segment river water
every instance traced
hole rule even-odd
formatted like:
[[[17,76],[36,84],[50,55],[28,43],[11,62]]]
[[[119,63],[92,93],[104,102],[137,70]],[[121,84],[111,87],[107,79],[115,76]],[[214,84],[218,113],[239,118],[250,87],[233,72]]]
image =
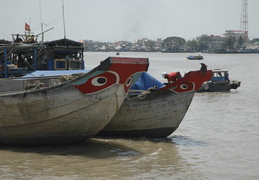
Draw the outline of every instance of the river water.
[[[134,57],[148,57],[150,61],[149,73],[158,79],[162,80],[161,72],[179,71],[183,74],[191,70],[198,70],[201,62],[207,64],[209,69],[225,68],[229,70],[230,80],[241,80],[241,86],[238,90],[225,93],[196,93],[189,109],[179,128],[168,138],[160,138],[148,139],[143,137],[134,139],[125,139],[93,138],[80,145],[62,145],[42,147],[32,147],[0,146],[0,179],[7,180],[17,179],[36,180],[52,180],[114,179],[134,180],[139,179],[154,179],[158,180],[177,179],[181,180],[189,179],[193,180],[210,179],[233,179],[237,180],[250,179],[259,179],[259,127],[258,123],[259,113],[259,73],[259,54],[201,54],[205,57],[203,61],[190,61],[185,58],[191,54],[173,53],[127,53],[122,52],[119,56]],[[116,56],[115,52],[85,52],[86,69],[92,69],[108,56]]]

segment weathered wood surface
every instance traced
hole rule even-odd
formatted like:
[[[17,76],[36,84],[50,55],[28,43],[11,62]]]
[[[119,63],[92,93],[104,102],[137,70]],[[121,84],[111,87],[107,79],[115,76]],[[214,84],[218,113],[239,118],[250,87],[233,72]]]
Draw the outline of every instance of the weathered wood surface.
[[[45,144],[68,143],[84,141],[93,136],[103,129],[118,110],[124,100],[130,86],[142,73],[148,69],[148,59],[124,58],[108,58],[99,66],[91,71],[73,80],[52,86],[48,87],[41,87],[37,89],[16,92],[10,83],[7,83],[10,89],[6,92],[5,86],[0,87],[0,115],[0,143],[9,144]],[[16,84],[17,88],[26,87],[24,78]],[[19,81],[10,79],[13,83]],[[127,65],[131,66],[131,70],[127,68]],[[39,81],[36,77],[34,81]],[[39,79],[45,80],[43,77]]]
[[[190,105],[195,92],[193,91],[187,93],[183,93],[177,94],[169,90],[148,94],[143,100],[137,97],[126,99],[120,109],[115,115],[109,123],[100,133],[101,135],[120,136],[131,136],[164,137],[168,136],[176,130],[183,119]]]
[[[196,90],[198,90],[203,82],[209,80],[212,75],[212,70],[205,71],[199,70],[201,71],[191,71],[185,74],[184,77],[179,79],[172,83],[169,83],[165,86],[157,90],[150,90],[149,94],[144,95],[140,95],[135,97],[130,97],[124,101],[121,107],[109,123],[98,135],[101,136],[118,136],[122,137],[125,136],[132,137],[136,136],[157,137],[164,137],[168,136],[174,132],[179,126],[185,115],[191,103]]]

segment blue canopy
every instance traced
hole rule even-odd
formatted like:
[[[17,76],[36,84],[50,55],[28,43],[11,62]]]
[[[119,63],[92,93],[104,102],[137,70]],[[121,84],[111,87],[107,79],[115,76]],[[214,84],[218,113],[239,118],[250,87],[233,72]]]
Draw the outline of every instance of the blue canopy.
[[[157,86],[157,89],[159,89],[165,86],[165,85],[147,73],[145,71],[130,89],[133,90],[146,90],[151,87]]]
[[[86,73],[90,71],[91,70],[56,70],[50,71],[52,70],[48,70],[44,71],[35,71],[31,73],[24,76],[22,77],[31,77],[46,76],[53,76],[68,75],[79,73]]]

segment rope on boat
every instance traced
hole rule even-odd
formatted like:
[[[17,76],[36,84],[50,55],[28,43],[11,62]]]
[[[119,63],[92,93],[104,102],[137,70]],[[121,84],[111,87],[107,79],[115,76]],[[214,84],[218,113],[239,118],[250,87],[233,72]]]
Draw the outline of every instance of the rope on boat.
[[[143,91],[138,95],[139,99],[145,99],[146,95],[150,93],[149,91]]]
[[[141,99],[145,99],[147,94],[151,94],[149,93],[153,92],[157,90],[157,86],[153,86],[155,87],[151,87],[146,90],[142,91],[141,92],[138,96],[140,100]]]

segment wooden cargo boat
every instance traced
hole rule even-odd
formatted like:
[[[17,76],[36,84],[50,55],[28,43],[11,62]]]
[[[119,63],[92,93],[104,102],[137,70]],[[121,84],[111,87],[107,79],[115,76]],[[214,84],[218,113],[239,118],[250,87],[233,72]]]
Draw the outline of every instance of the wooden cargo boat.
[[[190,71],[181,78],[172,83],[166,84],[166,85],[162,83],[146,73],[143,73],[140,79],[135,84],[139,83],[142,88],[136,88],[133,86],[131,91],[136,93],[136,89],[140,89],[141,92],[136,95],[129,95],[119,110],[108,124],[98,135],[99,136],[135,137],[139,136],[152,137],[166,137],[173,133],[178,128],[186,113],[191,103],[195,93],[200,87],[202,83],[210,79],[212,75],[212,70],[199,71]]]
[[[241,85],[241,81],[231,80],[229,79],[229,75],[228,70],[213,70],[213,74],[211,79],[210,80],[203,83],[201,87],[198,91],[199,92],[226,92],[232,90],[230,89],[234,89],[236,90]]]
[[[188,58],[186,59],[193,60],[203,60],[203,56],[200,55],[196,56],[191,55],[185,58]]]
[[[59,83],[58,76],[50,77],[36,77],[4,78],[0,79],[0,144],[40,144],[38,145],[50,144],[71,143],[84,141],[89,138],[94,136],[106,126],[122,104],[130,87],[139,77],[142,73],[148,69],[149,61],[145,58],[132,58],[110,57],[105,60],[98,66],[92,70],[71,80]]]
[[[37,43],[36,35],[32,40],[32,35],[13,35],[13,42],[4,42],[0,44],[0,77],[4,78],[13,77],[19,77],[27,74],[37,70],[84,70],[84,61],[83,56],[84,48],[82,43],[67,39],[63,39],[57,40],[41,43]]]

